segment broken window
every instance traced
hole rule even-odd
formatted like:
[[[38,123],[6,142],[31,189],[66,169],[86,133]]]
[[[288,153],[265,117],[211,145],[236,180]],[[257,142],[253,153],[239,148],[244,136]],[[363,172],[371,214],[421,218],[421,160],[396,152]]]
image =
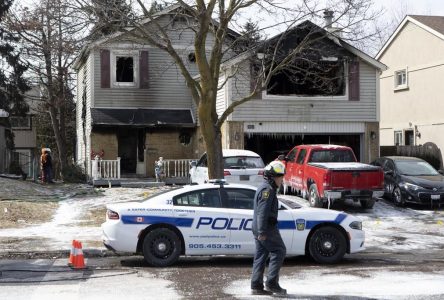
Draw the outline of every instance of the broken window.
[[[116,56],[116,82],[133,82],[134,80],[134,60],[132,56]]]
[[[268,86],[267,93],[273,95],[287,95],[310,96],[340,96],[345,94],[346,83],[345,82],[345,70],[344,63],[336,58],[328,57],[317,61],[313,61],[301,59],[296,60],[293,64],[282,71],[276,74],[272,77]]]

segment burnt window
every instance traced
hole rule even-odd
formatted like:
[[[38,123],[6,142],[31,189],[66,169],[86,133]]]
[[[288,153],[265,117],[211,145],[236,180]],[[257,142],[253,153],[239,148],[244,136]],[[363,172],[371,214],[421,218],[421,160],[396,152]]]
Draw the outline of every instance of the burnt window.
[[[116,82],[133,82],[134,80],[134,58],[131,56],[116,56]]]
[[[273,76],[272,77],[268,86],[267,93],[273,95],[287,95],[310,96],[340,96],[345,94],[346,83],[345,82],[345,69],[344,64],[341,60],[334,61],[324,60],[316,61],[303,61],[301,60],[296,62],[291,66]]]

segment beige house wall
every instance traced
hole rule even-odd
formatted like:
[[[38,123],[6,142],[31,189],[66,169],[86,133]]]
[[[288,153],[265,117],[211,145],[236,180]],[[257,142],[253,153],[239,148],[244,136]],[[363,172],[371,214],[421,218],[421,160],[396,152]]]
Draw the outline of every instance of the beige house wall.
[[[394,131],[403,131],[403,140],[401,144],[405,144],[404,137],[404,130],[415,130],[415,144],[419,145],[428,142],[435,142],[439,148],[444,149],[444,71],[444,40],[413,23],[407,22],[392,43],[380,57],[380,61],[388,66],[388,70],[382,73],[380,80],[381,101],[380,106],[380,140],[381,146],[394,145]],[[407,77],[408,89],[395,90],[395,82],[394,71],[407,69]]]

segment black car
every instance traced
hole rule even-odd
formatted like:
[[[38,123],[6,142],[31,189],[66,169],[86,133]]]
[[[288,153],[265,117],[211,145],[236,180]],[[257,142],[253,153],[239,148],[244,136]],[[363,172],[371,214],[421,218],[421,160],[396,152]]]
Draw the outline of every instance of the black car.
[[[428,163],[421,159],[413,157],[393,156],[379,158],[370,164],[382,167],[384,171],[384,175],[385,195],[392,199],[397,206],[403,206],[408,202],[413,203],[432,205],[439,205],[444,203],[444,176],[442,175]]]

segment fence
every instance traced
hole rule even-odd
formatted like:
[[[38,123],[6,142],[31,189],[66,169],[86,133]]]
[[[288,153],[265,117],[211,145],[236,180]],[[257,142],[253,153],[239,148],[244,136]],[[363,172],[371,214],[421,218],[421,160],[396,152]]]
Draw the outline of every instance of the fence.
[[[106,179],[120,179],[120,157],[119,157],[115,160],[103,160],[98,157],[97,157],[93,160],[91,160],[91,175],[93,180]]]
[[[189,174],[190,164],[191,160],[192,161],[196,159],[166,159],[164,165],[165,170],[164,170],[166,179],[167,178],[187,178]]]
[[[442,153],[435,143],[428,142],[423,145],[419,146],[380,146],[380,156],[402,156],[417,157],[422,159],[430,163],[436,170],[443,169],[443,164]]]

